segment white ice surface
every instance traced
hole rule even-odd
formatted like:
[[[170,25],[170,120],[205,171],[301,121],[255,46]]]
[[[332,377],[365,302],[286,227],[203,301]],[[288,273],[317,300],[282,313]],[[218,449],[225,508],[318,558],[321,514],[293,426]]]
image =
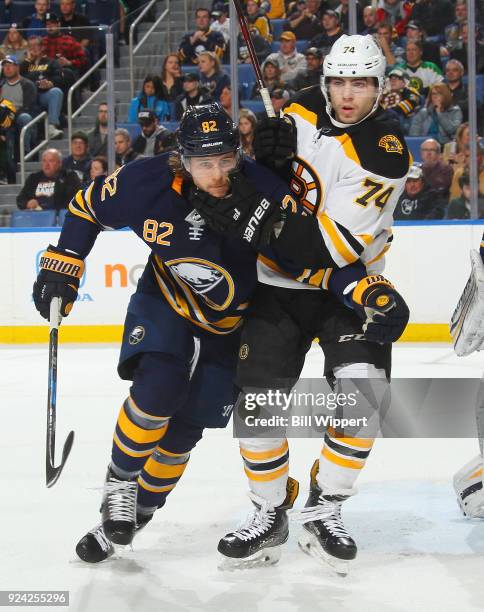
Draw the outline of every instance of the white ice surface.
[[[462,519],[450,484],[453,473],[478,452],[476,440],[378,440],[358,483],[360,493],[344,504],[344,520],[359,545],[359,555],[346,579],[335,576],[299,551],[296,543],[299,526],[294,526],[278,566],[232,573],[218,571],[216,546],[219,538],[241,520],[249,509],[245,481],[236,444],[229,429],[208,431],[193,453],[183,480],[135,543],[135,551],[93,567],[76,560],[74,549],[77,540],[98,521],[99,494],[110,453],[112,429],[129,385],[116,377],[117,347],[60,347],[57,449],[71,428],[77,433],[74,448],[59,482],[51,489],[45,489],[44,457],[47,348],[0,348],[2,408],[0,455],[1,500],[0,589],[70,590],[70,609],[78,612],[131,611],[150,612],[221,611],[301,612],[312,611],[415,611],[464,612],[484,609],[484,522]],[[458,359],[447,346],[401,345],[394,350],[393,376],[448,377],[480,377],[484,368],[483,354]],[[291,474],[301,482],[300,506],[305,500],[309,466],[320,450],[319,440],[291,440]],[[322,366],[319,351],[314,348],[307,359],[305,375],[318,376]]]

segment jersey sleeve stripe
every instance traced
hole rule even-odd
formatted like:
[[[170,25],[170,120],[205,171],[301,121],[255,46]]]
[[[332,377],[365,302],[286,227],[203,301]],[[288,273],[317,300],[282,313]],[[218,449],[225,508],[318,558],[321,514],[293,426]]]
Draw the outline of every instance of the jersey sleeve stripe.
[[[354,262],[359,258],[359,255],[351,252],[339,234],[331,219],[324,213],[319,217],[328,238],[329,238],[330,242],[328,249],[335,262],[342,262],[338,265],[341,267]],[[334,247],[331,250],[330,246]]]
[[[69,212],[76,216],[80,217],[92,223],[97,225],[97,223],[91,214],[86,208],[84,200],[82,195],[82,191],[80,189],[76,194],[71,200],[68,207]]]
[[[310,111],[301,105],[294,102],[284,109],[284,114],[295,114],[315,126],[317,125],[317,116],[315,112]]]
[[[364,248],[346,228],[337,222],[334,222],[337,228],[354,251],[359,255],[363,252]]]

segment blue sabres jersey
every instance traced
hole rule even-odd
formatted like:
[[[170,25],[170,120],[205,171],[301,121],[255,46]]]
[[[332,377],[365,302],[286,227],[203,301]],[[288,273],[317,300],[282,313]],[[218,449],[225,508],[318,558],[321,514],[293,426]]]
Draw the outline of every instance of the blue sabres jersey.
[[[140,159],[118,169],[108,177],[98,177],[84,191],[80,190],[71,201],[59,242],[59,248],[69,249],[84,257],[89,253],[100,230],[129,227],[151,248],[151,254],[141,281],[154,285],[178,314],[200,328],[218,334],[227,334],[239,327],[257,281],[256,254],[242,239],[220,236],[211,231],[187,199],[188,181],[174,175],[168,164],[169,153],[151,158]],[[288,187],[270,171],[249,159],[244,159],[241,168],[245,176],[253,182],[268,200],[281,203],[289,195]]]

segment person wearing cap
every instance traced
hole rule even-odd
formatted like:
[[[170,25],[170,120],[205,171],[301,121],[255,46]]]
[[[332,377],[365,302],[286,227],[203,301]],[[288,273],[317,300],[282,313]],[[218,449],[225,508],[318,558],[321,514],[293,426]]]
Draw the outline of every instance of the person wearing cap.
[[[16,23],[12,23],[4,38],[1,46],[0,47],[0,58],[2,59],[7,55],[16,57],[19,62],[23,59],[26,50],[28,46],[27,41],[23,34],[19,31]]]
[[[88,60],[83,47],[76,39],[69,35],[61,33],[60,26],[60,20],[57,14],[53,12],[46,13],[46,21],[47,35],[43,40],[45,54],[52,59],[56,59],[65,73],[67,68],[74,74],[75,80],[84,72],[88,64]]]
[[[310,47],[320,48],[324,56],[328,54],[332,46],[343,34],[343,30],[340,24],[339,14],[334,11],[327,9],[322,15],[321,20],[322,32],[314,37],[309,44]]]
[[[262,11],[260,7],[260,0],[247,0],[246,5],[247,20],[250,27],[256,29],[259,33],[268,43],[272,43],[273,37],[271,24],[268,18]]]
[[[145,156],[152,156],[173,150],[176,144],[176,139],[175,134],[171,132],[166,128],[158,124],[158,118],[154,112],[149,110],[143,110],[138,113],[138,123],[141,128],[141,133],[133,142],[132,147],[135,152]]]
[[[390,69],[397,64],[403,64],[405,61],[405,50],[393,40],[393,29],[390,23],[386,22],[379,22],[377,28],[377,32],[375,36],[376,41],[379,43],[386,59],[387,69]]]
[[[421,97],[418,91],[408,85],[408,76],[403,69],[394,67],[388,74],[388,81],[389,87],[383,94],[380,102],[380,106],[387,111],[394,115],[399,122],[403,132],[407,135],[410,125],[410,120],[421,104]]]
[[[177,121],[179,121],[187,109],[192,106],[197,106],[209,103],[212,99],[209,93],[200,86],[200,79],[197,73],[190,72],[183,75],[182,80],[184,93],[177,97],[175,103],[175,117]]]
[[[305,58],[306,56],[307,67],[299,72],[293,80],[288,83],[288,88],[293,91],[296,92],[306,87],[319,84],[322,72],[323,56],[321,50],[315,47],[310,47],[304,52]]]
[[[228,44],[230,40],[230,19],[228,16],[228,8],[224,2],[216,2],[213,7],[211,14],[212,21],[210,25],[210,31],[220,32],[223,36],[226,44]]]
[[[444,217],[447,202],[438,192],[433,189],[425,182],[422,167],[418,164],[414,164],[410,169],[408,173],[404,191],[400,196],[394,211],[394,220],[408,220],[441,219]]]
[[[57,139],[62,137],[63,133],[59,128],[60,124],[60,117],[64,96],[62,88],[64,84],[63,75],[61,68],[58,62],[49,58],[45,54],[41,37],[34,36],[28,39],[28,51],[23,62],[20,64],[20,74],[33,82],[37,89],[37,101],[42,110],[48,111],[49,131],[49,139]]]
[[[21,129],[30,122],[35,114],[35,110],[37,94],[37,90],[34,84],[29,80],[20,75],[20,69],[18,59],[14,56],[8,56],[3,60],[2,67],[2,72],[3,80],[2,93],[5,98],[13,103],[17,110],[15,121],[15,125],[17,129],[15,136],[15,140],[18,145],[18,135]],[[25,136],[25,153],[29,152],[31,148],[31,130],[27,130]]]
[[[264,83],[270,94],[276,89],[285,89],[285,84],[281,78],[281,70],[277,59],[273,58],[267,58],[262,65],[262,72]],[[258,84],[255,82],[249,99],[260,99],[260,94]]]
[[[412,19],[426,25],[426,31],[429,36],[442,36],[446,26],[453,21],[454,15],[453,4],[448,0],[420,0],[413,5],[412,14]]]
[[[289,31],[285,31],[279,36],[280,45],[280,49],[278,52],[272,53],[268,56],[266,61],[277,61],[281,72],[281,80],[286,84],[294,78],[299,71],[306,68],[306,57],[296,49],[296,37],[294,33]]]
[[[36,0],[34,5],[35,11],[33,14],[24,18],[21,23],[21,27],[24,32],[24,36],[27,40],[32,36],[46,36],[45,21],[45,16],[51,6],[49,0]]]
[[[195,15],[196,30],[185,34],[180,42],[178,54],[181,64],[193,65],[198,63],[198,54],[203,51],[213,51],[219,58],[223,58],[226,48],[226,43],[224,37],[221,32],[211,29],[210,22],[210,12],[207,8],[196,8]]]
[[[310,40],[318,34],[322,32],[321,21],[321,0],[306,0],[305,3],[299,4],[298,9],[289,15],[287,23],[290,30],[295,34],[297,39],[302,40]]]
[[[442,68],[441,56],[448,55],[448,51],[442,46],[435,42],[429,41],[427,39],[425,30],[421,23],[415,20],[410,20],[405,27],[405,33],[407,42],[410,41],[421,41],[423,53],[422,57],[424,61],[432,62],[440,68]]]
[[[77,131],[72,134],[71,141],[71,154],[63,160],[62,166],[64,170],[70,170],[76,173],[82,185],[84,185],[90,180],[90,173],[91,157],[89,153],[89,148],[88,135],[82,131]]]

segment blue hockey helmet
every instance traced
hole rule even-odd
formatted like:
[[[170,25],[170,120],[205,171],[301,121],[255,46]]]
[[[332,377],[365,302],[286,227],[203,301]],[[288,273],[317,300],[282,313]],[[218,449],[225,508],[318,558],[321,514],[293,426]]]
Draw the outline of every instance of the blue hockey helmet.
[[[240,152],[240,139],[238,129],[230,117],[223,109],[219,103],[211,103],[206,105],[189,107],[182,116],[178,132],[178,147],[182,158],[193,157],[201,157],[213,155],[218,155],[231,152]]]

